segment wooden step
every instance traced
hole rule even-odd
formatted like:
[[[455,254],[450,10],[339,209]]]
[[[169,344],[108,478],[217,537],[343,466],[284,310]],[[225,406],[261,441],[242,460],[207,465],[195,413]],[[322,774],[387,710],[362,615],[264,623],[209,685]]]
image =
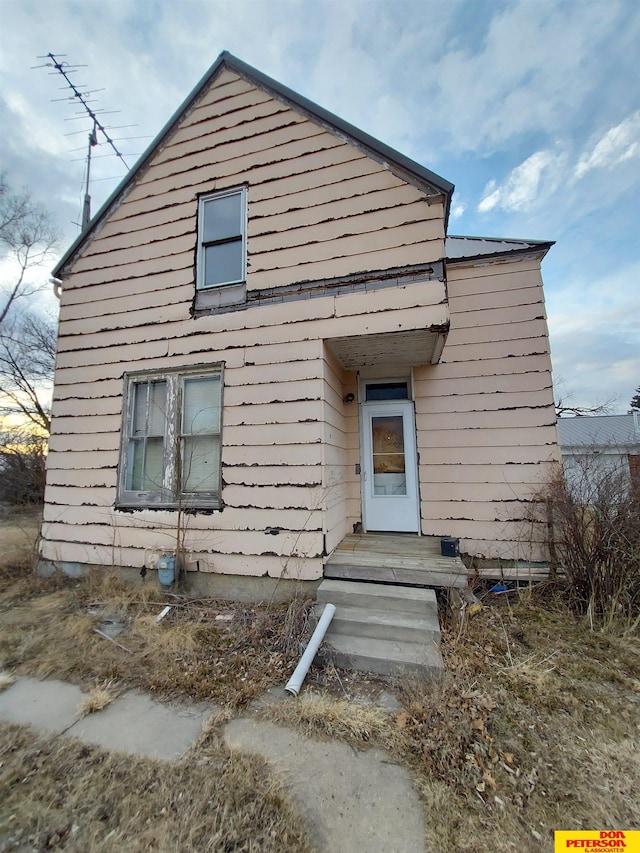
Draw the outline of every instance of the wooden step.
[[[423,568],[402,568],[376,564],[366,565],[343,562],[334,562],[333,559],[325,565],[324,578],[341,579],[359,581],[370,581],[378,583],[383,583],[440,588],[463,588],[467,585],[466,570],[463,565],[462,571],[457,572],[447,571],[447,572]]]

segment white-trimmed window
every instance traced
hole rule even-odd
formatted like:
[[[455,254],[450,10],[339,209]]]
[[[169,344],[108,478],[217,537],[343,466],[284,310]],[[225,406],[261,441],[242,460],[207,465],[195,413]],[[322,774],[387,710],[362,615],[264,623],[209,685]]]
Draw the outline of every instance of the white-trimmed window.
[[[221,506],[220,491],[222,369],[220,365],[212,369],[200,369],[126,375],[119,482],[118,505],[122,507],[153,507],[176,508],[180,506],[199,508],[217,508]]]
[[[247,194],[246,187],[216,193],[201,197],[199,201],[198,228],[197,287],[201,290],[245,282],[246,275],[246,250]]]

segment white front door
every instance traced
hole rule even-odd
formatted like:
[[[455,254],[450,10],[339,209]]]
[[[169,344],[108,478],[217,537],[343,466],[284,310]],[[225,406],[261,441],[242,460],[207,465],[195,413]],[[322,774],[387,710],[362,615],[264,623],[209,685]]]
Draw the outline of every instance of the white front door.
[[[419,508],[416,443],[413,402],[406,400],[390,400],[362,404],[362,468],[363,526],[366,531],[419,532]]]

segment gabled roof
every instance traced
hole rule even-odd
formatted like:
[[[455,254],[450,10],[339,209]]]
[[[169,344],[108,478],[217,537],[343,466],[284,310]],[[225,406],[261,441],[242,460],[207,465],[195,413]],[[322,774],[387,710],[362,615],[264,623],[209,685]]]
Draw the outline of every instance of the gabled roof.
[[[575,448],[602,449],[606,448],[619,449],[640,448],[640,429],[639,412],[625,415],[581,416],[566,418],[559,418],[557,422],[560,444],[562,449]]]
[[[78,252],[128,188],[135,180],[137,175],[149,162],[158,148],[181,121],[197,99],[224,68],[231,70],[328,129],[344,138],[364,153],[387,166],[400,177],[416,184],[421,188],[445,194],[445,223],[448,216],[449,204],[454,185],[428,169],[271,78],[224,50],[162,129],[90,222],[85,231],[81,233],[54,268],[53,275],[58,277],[69,262]]]
[[[542,251],[543,255],[554,245],[554,241],[524,240],[518,240],[506,238],[494,238],[459,236],[450,235],[446,237],[445,248],[445,254],[448,261],[474,260],[499,256],[525,254],[534,251]]]

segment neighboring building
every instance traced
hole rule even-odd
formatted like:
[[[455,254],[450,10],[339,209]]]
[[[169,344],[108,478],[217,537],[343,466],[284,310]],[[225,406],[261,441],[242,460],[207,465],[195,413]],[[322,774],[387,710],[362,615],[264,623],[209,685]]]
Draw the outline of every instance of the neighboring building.
[[[526,504],[559,458],[540,263],[552,243],[446,236],[453,185],[224,52],[54,270],[60,284],[60,322],[41,552],[43,569],[54,563],[70,573],[92,565],[150,567],[179,540],[188,569],[217,574],[318,579],[331,552],[354,529],[460,537],[462,551],[479,557],[526,559],[536,555]]]
[[[619,474],[631,482],[640,483],[640,431],[639,412],[622,415],[588,416],[565,418],[558,419],[558,432],[566,481],[577,496],[592,488],[594,484],[593,475]]]

